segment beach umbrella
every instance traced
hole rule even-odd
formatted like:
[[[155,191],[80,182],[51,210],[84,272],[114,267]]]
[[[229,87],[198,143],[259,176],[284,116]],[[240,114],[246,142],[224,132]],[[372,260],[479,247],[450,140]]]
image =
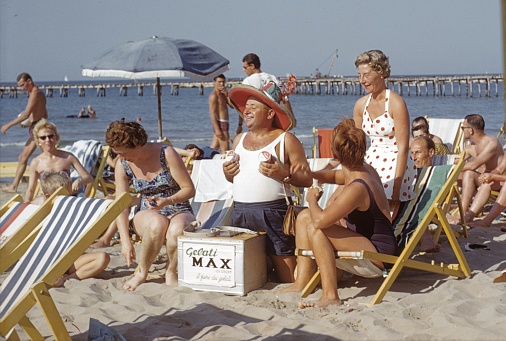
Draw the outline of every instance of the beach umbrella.
[[[118,47],[109,50],[92,62],[82,65],[82,75],[92,77],[117,77],[133,79],[156,79],[156,86],[158,102],[158,128],[159,138],[162,139],[161,95],[160,78],[188,78],[198,81],[207,81],[229,69],[229,61],[225,58],[207,46],[192,40],[154,36],[150,38],[138,41],[131,41]]]

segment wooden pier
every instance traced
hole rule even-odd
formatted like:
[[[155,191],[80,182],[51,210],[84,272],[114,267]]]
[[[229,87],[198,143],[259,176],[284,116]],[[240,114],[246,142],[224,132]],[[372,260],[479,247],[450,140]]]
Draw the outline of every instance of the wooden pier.
[[[391,77],[386,80],[388,87],[403,96],[438,96],[499,97],[498,83],[504,81],[503,74],[488,74],[483,75],[429,76]],[[78,97],[85,97],[87,93],[92,92],[98,97],[104,97],[107,93],[112,91],[117,93],[121,96],[127,96],[130,88],[137,89],[137,96],[143,96],[145,87],[152,89],[152,94],[156,95],[156,81],[148,82],[116,83],[100,83],[78,84],[67,83],[58,85],[50,85],[38,84],[39,88],[44,91],[47,97],[53,97],[56,93],[61,97],[68,97],[70,89],[77,89]],[[314,95],[365,95],[364,91],[359,82],[357,77],[338,77],[334,78],[298,78],[295,93],[299,94]],[[161,82],[162,88],[169,88],[171,95],[179,95],[180,88],[198,88],[200,96],[204,94],[204,89],[214,87],[213,82]],[[17,98],[19,93],[25,93],[15,86],[0,86],[0,98],[7,96],[11,98]],[[227,86],[241,83],[241,80],[227,80]],[[286,80],[281,78],[282,82]]]

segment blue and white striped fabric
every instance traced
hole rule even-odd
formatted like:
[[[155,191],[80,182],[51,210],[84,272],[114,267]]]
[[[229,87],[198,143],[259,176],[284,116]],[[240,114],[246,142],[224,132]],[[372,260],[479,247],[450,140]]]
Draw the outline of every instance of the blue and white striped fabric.
[[[12,204],[9,208],[5,214],[0,217],[0,245],[2,245],[5,240],[12,235],[34,214],[40,207],[39,205],[30,204],[26,205],[25,203],[18,202]],[[22,210],[19,212],[17,211]],[[9,224],[6,226],[4,225]]]
[[[98,161],[102,148],[102,144],[98,141],[94,140],[80,140],[75,142],[70,146],[65,146],[60,149],[70,152],[76,156],[76,157],[87,171],[91,174],[93,169]],[[80,177],[79,173],[74,169],[72,167],[70,176],[73,180]]]
[[[41,230],[29,248],[0,287],[0,318],[4,317],[7,312],[29,292],[31,286],[43,277],[42,276],[58,262],[66,251],[88,231],[112,201],[108,200],[67,196],[61,196],[56,199],[51,212],[45,221]]]

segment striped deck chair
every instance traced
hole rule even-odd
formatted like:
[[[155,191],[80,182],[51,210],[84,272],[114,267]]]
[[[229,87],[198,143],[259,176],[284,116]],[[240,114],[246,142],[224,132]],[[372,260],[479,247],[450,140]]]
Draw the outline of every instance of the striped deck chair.
[[[12,266],[23,254],[32,242],[39,231],[42,223],[51,210],[52,204],[55,198],[59,195],[63,195],[68,194],[64,188],[60,188],[47,200],[41,205],[36,205],[19,202],[11,202],[8,209],[0,219],[0,273],[2,273]]]
[[[97,166],[98,161],[103,152],[102,144],[98,141],[94,140],[80,140],[75,142],[71,145],[62,147],[61,149],[69,152],[75,155],[76,157],[88,172],[93,175]],[[98,184],[99,183],[95,184],[95,180],[92,184],[87,186],[82,192],[87,196],[92,193],[92,189],[94,186],[93,195],[94,196]],[[71,172],[70,176],[73,181],[81,176],[79,174],[75,169],[71,168]],[[102,171],[106,161],[106,157],[103,161]],[[92,197],[91,195],[88,196]]]
[[[369,305],[380,303],[404,267],[462,278],[471,275],[471,271],[454,233],[447,220],[444,208],[445,201],[464,164],[463,157],[457,165],[432,166],[424,168],[416,186],[416,196],[399,214],[394,222],[395,232],[400,250],[400,256],[387,255],[369,251],[359,250],[352,252],[335,252],[339,260],[336,265],[341,268],[340,263],[344,262],[348,264],[343,270],[365,277],[378,277],[384,275],[385,279]],[[458,264],[446,264],[442,262],[415,260],[411,258],[415,248],[428,226],[436,216],[447,237]],[[314,289],[320,280],[320,275],[318,270],[302,292],[302,297],[307,297]],[[389,263],[393,265],[387,274],[372,264],[369,260],[377,260],[382,262],[388,267]],[[297,250],[296,255],[312,256],[312,252],[308,250]]]
[[[67,196],[60,196],[56,198],[51,211],[35,239],[0,287],[0,335],[9,338],[18,339],[16,325],[20,326],[30,339],[38,340],[45,339],[27,317],[27,313],[38,302],[51,329],[55,339],[71,339],[48,290],[60,278],[89,246],[128,205],[132,197],[126,193],[114,201],[108,200]]]
[[[196,194],[191,203],[197,221],[201,229],[207,229],[221,225],[226,225],[229,223],[233,205],[232,192],[232,184],[227,181],[222,170],[222,164],[226,161],[223,159],[206,159],[204,160],[194,160],[193,165],[192,180],[196,189]]]

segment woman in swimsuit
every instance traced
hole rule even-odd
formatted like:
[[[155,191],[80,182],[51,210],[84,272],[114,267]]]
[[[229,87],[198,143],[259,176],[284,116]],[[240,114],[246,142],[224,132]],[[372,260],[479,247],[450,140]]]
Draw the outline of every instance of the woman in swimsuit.
[[[168,259],[165,277],[166,285],[177,285],[177,237],[183,234],[183,228],[195,219],[188,200],[195,195],[195,188],[181,158],[172,147],[161,143],[148,143],[146,132],[138,122],[115,121],[110,124],[106,132],[106,142],[120,158],[115,167],[116,196],[129,191],[130,181],[136,192],[141,194],[138,210],[133,219],[133,227],[142,240],[141,253],[138,270],[134,275],[123,287],[127,291],[133,291],[147,279],[149,268],[165,243]],[[122,253],[126,259],[128,266],[136,259],[136,254],[129,236],[128,208],[116,220],[122,244]]]
[[[357,68],[360,83],[368,95],[362,97],[355,103],[353,118],[357,127],[363,130],[370,137],[371,145],[366,154],[366,162],[376,169],[379,175],[387,197],[390,203],[391,212],[395,212],[401,202],[406,202],[414,198],[414,182],[416,178],[416,167],[409,153],[409,140],[410,120],[407,107],[402,97],[387,88],[385,81],[390,75],[390,66],[388,57],[380,50],[371,50],[360,54],[356,59],[355,64]]]
[[[296,233],[296,246],[300,249],[312,249],[316,262],[310,258],[302,256],[298,257],[297,278],[294,284],[285,291],[301,291],[315,272],[317,264],[321,274],[322,292],[321,298],[315,302],[300,302],[299,307],[325,307],[330,304],[341,304],[337,289],[337,272],[335,264],[335,251],[351,251],[364,250],[393,255],[396,251],[396,241],[392,228],[388,201],[376,170],[363,161],[366,151],[366,137],[362,129],[356,128],[353,119],[343,119],[333,131],[331,147],[334,157],[342,164],[342,169],[329,173],[334,179],[327,179],[327,182],[344,185],[340,194],[322,210],[318,203],[322,193],[321,188],[311,187],[306,195],[309,209],[301,212],[297,218]],[[372,261],[378,268],[383,269],[383,263],[376,261]]]
[[[33,199],[37,185],[38,180],[52,173],[60,172],[70,176],[70,170],[72,166],[79,174],[81,177],[73,181],[72,186],[72,194],[77,193],[80,187],[90,183],[94,180],[75,156],[69,152],[57,149],[57,145],[60,139],[56,126],[45,119],[41,119],[33,128],[33,136],[35,141],[41,149],[42,153],[31,161],[30,168],[29,184],[25,196],[25,201],[29,202]]]

